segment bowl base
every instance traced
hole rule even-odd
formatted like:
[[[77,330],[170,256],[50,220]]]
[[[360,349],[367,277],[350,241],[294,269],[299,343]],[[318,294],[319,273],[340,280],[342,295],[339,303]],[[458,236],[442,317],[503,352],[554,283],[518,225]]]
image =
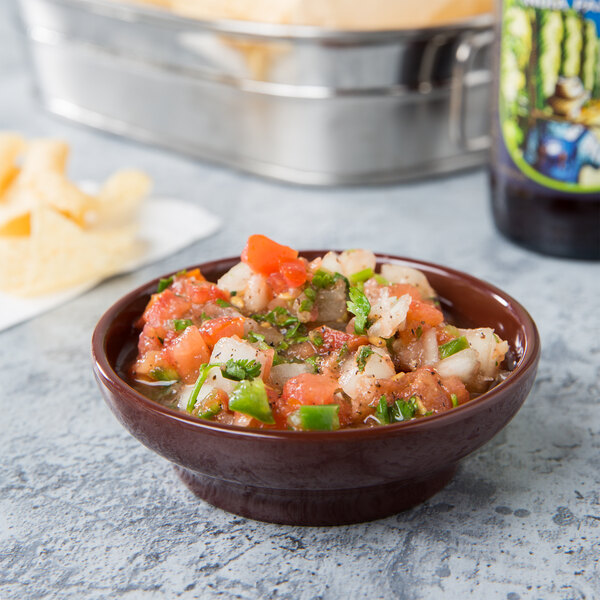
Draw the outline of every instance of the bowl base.
[[[285,525],[322,526],[341,525],[364,522],[386,517],[408,509],[425,501],[447,485],[455,473],[457,466],[453,465],[426,477],[361,488],[330,490],[274,489],[243,485],[210,477],[176,466],[176,471],[187,487],[197,496],[215,506],[232,513],[256,520]]]

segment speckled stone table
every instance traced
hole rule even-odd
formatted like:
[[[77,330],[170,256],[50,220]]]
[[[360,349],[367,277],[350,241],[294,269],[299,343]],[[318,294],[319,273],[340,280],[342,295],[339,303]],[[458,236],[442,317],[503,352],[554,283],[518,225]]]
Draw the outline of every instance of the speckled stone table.
[[[226,226],[215,236],[134,274],[112,279],[68,304],[0,334],[0,599],[24,599],[321,598],[567,599],[600,598],[600,388],[600,269],[598,264],[561,261],[529,253],[506,242],[495,231],[489,214],[485,173],[477,172],[403,186],[331,191],[290,188],[257,180],[63,123],[40,113],[31,92],[31,83],[3,0],[0,10],[0,126],[35,135],[63,136],[73,144],[72,175],[80,179],[100,179],[124,164],[143,168],[152,174],[158,191],[196,202],[222,216]],[[254,522],[224,512],[197,500],[179,481],[169,463],[144,448],[119,425],[102,401],[91,374],[90,337],[99,315],[119,296],[154,276],[193,263],[239,252],[247,235],[259,231],[299,247],[366,247],[443,263],[491,281],[521,301],[537,320],[544,349],[536,385],[519,414],[497,438],[463,462],[450,486],[420,507],[377,522],[337,528],[293,528]]]

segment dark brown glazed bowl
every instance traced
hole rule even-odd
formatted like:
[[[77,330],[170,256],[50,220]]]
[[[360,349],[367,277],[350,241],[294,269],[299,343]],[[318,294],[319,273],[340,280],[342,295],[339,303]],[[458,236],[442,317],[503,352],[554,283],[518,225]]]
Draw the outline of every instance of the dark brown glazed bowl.
[[[417,505],[443,488],[453,477],[458,461],[486,443],[510,421],[527,397],[535,377],[540,351],[539,335],[531,317],[521,305],[499,289],[466,274],[430,263],[378,254],[379,261],[404,264],[422,270],[439,294],[445,312],[458,326],[490,326],[510,344],[514,368],[506,380],[473,401],[447,412],[410,422],[375,428],[349,429],[332,432],[304,432],[248,429],[202,421],[159,405],[132,389],[119,374],[123,364],[134,356],[137,334],[133,326],[157,286],[157,279],[133,291],[114,304],[101,318],[93,334],[92,347],[95,375],[106,402],[124,427],[145,445],[174,463],[182,479],[196,494],[211,504],[240,515],[274,523],[301,525],[331,525],[352,523],[382,518]],[[230,258],[198,265],[207,279],[214,281],[240,259]],[[300,253],[309,259],[325,254],[326,250]]]

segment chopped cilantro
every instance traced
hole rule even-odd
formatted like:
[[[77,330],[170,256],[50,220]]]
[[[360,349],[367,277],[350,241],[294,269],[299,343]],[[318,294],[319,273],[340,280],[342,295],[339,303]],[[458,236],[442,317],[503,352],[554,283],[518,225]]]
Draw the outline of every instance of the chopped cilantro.
[[[220,365],[216,364],[206,363],[208,364],[201,365],[199,369],[199,374],[196,382],[189,396],[186,408],[187,412],[191,413],[194,409],[198,395],[206,379],[211,368]]]
[[[415,334],[417,339],[420,339],[421,335],[422,337],[423,329],[421,325],[420,324],[416,329]]]
[[[314,355],[305,359],[305,362],[311,366],[315,374],[319,372],[319,362],[318,355]]]
[[[301,312],[308,312],[312,310],[314,303],[313,301],[307,298],[300,303],[299,310]]]
[[[310,339],[313,344],[317,347],[319,347],[323,346],[324,342],[323,337],[318,333],[315,332],[311,334]]]
[[[331,287],[336,281],[333,275],[323,270],[317,270],[313,276],[312,285],[317,288],[324,289]]]
[[[173,319],[173,324],[175,331],[182,331],[186,329],[188,327],[193,325],[193,321],[190,319]]]
[[[359,372],[363,372],[366,366],[366,363],[369,357],[374,353],[371,347],[367,346],[362,346],[359,350],[356,355],[356,361],[358,368]]]
[[[356,288],[350,288],[349,295],[350,300],[347,303],[348,311],[356,316],[354,328],[356,334],[364,334],[366,329],[368,316],[371,309],[371,306],[369,301],[364,293]]]
[[[262,365],[255,360],[241,359],[237,360],[229,359],[222,368],[223,376],[228,379],[236,381],[240,381],[254,378],[260,376]]]
[[[312,301],[316,300],[316,293],[315,289],[311,287],[307,287],[304,291],[305,297]]]
[[[207,313],[203,311],[201,314],[201,321],[203,322],[211,319],[211,318]]]
[[[167,278],[161,278],[159,281],[157,289],[157,293],[161,293],[162,292],[166,289],[173,283],[174,278],[175,277],[171,276]]]
[[[230,294],[232,297],[236,296],[238,292],[234,290],[230,292]]]
[[[222,299],[219,298],[215,300],[216,304],[223,308],[230,307],[231,307],[231,304],[226,301]]]
[[[382,395],[379,399],[375,414],[374,416],[381,425],[389,424],[391,421],[390,409],[387,403],[386,396]]]
[[[451,393],[451,400],[453,408],[458,406],[458,400],[457,395],[453,393],[452,395]]]
[[[414,396],[407,400],[396,400],[391,410],[391,414],[392,420],[400,422],[413,419],[417,411],[416,399]]]

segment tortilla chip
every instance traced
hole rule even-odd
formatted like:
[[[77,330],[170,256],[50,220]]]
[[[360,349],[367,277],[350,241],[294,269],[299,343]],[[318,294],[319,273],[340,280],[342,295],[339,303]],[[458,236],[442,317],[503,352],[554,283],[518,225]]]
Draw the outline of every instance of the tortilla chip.
[[[29,212],[25,212],[8,220],[0,225],[0,236],[29,236],[31,232],[31,216]]]
[[[31,296],[53,292],[89,281],[99,280],[116,272],[133,255],[135,248],[133,242],[135,230],[131,226],[99,232],[88,232],[66,217],[46,207],[42,207],[31,213],[31,236],[27,238],[14,238],[12,243],[21,242],[18,250],[24,254],[17,260],[22,266],[22,273],[7,272],[11,284],[7,287],[5,282],[0,283],[3,287],[20,296]],[[0,261],[4,262],[11,252],[14,258],[17,252],[4,238],[0,247]]]
[[[0,133],[0,203],[2,200],[2,196],[19,173],[19,169],[15,163],[25,148],[25,140],[17,134],[11,133]]]
[[[99,192],[95,208],[98,220],[102,222],[118,221],[132,218],[144,197],[148,195],[151,188],[151,180],[145,173],[135,170],[122,170],[111,176],[104,184]]]
[[[69,151],[67,143],[61,140],[47,139],[34,139],[29,144],[24,159],[20,178],[22,182],[35,181],[41,173],[50,172],[64,174]]]

